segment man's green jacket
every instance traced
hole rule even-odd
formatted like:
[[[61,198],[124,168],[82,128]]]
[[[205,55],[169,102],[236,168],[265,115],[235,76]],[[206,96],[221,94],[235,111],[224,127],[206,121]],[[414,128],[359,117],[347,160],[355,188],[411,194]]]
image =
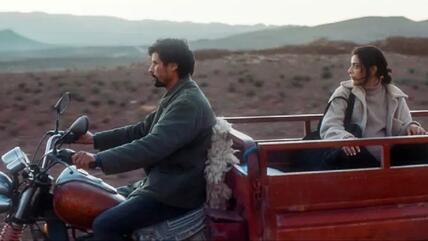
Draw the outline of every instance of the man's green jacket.
[[[97,155],[97,159],[101,162],[102,170],[107,174],[113,174],[143,168],[147,175],[131,195],[147,194],[168,205],[184,208],[195,208],[204,203],[206,187],[204,176],[204,169],[207,158],[207,151],[210,146],[211,140],[212,128],[215,123],[215,116],[207,99],[193,79],[185,78],[179,80],[177,84],[163,96],[160,102],[158,109],[147,116],[144,121],[137,124],[97,133],[94,137],[94,148],[101,150]]]

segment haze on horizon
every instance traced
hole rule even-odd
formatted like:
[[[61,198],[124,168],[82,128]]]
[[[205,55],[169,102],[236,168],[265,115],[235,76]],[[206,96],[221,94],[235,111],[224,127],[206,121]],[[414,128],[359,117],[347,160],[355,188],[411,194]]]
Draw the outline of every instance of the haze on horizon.
[[[0,6],[0,12],[42,12],[54,14],[67,14],[91,16],[112,16],[130,20],[141,20],[145,19],[179,21],[186,21],[204,23],[217,22],[231,24],[257,24],[261,23],[269,25],[306,25],[311,26],[367,16],[403,16],[415,21],[428,20],[428,14],[426,10],[427,0],[410,0],[402,1],[380,0],[362,0],[358,1],[334,0],[265,0],[261,1],[257,0],[166,0],[162,1],[152,0],[46,0],[31,1],[24,0],[4,1]]]

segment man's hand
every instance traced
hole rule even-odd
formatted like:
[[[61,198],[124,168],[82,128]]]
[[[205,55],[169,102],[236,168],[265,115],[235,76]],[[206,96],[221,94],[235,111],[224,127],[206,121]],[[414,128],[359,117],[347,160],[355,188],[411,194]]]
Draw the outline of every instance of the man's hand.
[[[427,134],[427,133],[424,128],[416,124],[410,124],[407,129],[406,131],[407,135],[423,135]]]
[[[354,156],[356,155],[361,151],[359,146],[346,146],[342,147],[342,149],[347,156]]]
[[[93,144],[94,142],[93,138],[93,134],[89,131],[87,131],[84,135],[80,136],[79,139],[74,142],[76,144]]]
[[[85,169],[87,170],[96,166],[95,154],[83,151],[79,151],[72,156],[72,162],[77,166],[75,167]]]

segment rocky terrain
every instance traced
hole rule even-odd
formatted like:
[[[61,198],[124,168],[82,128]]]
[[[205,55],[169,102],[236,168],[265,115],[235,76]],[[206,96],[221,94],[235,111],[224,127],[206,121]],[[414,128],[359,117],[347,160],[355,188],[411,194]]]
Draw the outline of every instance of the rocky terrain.
[[[90,119],[90,130],[97,131],[117,127],[142,120],[144,116],[155,108],[164,90],[153,87],[153,79],[147,74],[148,60],[143,58],[141,62],[109,69],[101,68],[88,71],[71,70],[50,72],[0,73],[0,154],[16,146],[20,146],[32,157],[39,140],[46,131],[54,127],[54,114],[50,108],[65,91],[72,92],[72,103],[62,118],[61,125],[64,129],[79,115],[88,115]],[[279,114],[322,113],[329,96],[342,80],[348,79],[347,70],[350,59],[349,54],[341,53],[330,54],[310,53],[294,53],[277,51],[253,52],[205,52],[197,52],[198,60],[194,77],[209,98],[214,109],[218,116],[266,115]],[[393,79],[409,96],[408,103],[411,109],[428,109],[428,100],[425,95],[428,90],[428,57],[409,55],[387,52],[386,54],[393,72]],[[277,124],[273,125],[253,124],[234,126],[257,138],[276,138],[301,136],[302,125]],[[135,173],[125,173],[120,175],[107,177],[107,180],[122,183],[135,178]],[[78,150],[85,147],[75,145],[71,147]]]

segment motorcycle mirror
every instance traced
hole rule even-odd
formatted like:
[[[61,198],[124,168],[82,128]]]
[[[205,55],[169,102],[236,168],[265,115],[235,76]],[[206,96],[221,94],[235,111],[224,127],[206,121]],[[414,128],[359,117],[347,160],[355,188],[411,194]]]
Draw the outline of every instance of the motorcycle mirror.
[[[84,116],[81,116],[73,122],[71,126],[69,127],[67,132],[70,133],[70,132],[79,137],[87,132],[89,127],[89,121],[87,116],[86,115],[82,115]]]
[[[70,103],[71,99],[71,96],[69,92],[65,92],[61,97],[56,103],[53,107],[59,114],[63,114],[66,109]]]
[[[78,139],[88,131],[89,127],[89,122],[88,117],[84,115],[75,120],[67,130],[62,136],[61,138],[56,141],[54,145],[56,147],[53,149],[53,153],[56,154],[56,149],[57,145],[66,144],[71,144],[78,140]]]

